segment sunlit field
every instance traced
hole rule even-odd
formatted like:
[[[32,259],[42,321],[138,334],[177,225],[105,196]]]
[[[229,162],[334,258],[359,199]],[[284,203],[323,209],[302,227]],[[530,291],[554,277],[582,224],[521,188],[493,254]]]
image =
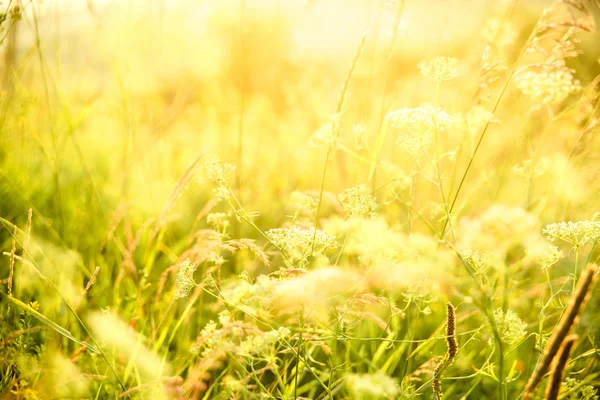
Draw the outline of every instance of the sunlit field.
[[[600,3],[595,0],[221,0],[3,0],[0,9],[0,399],[401,399],[598,400],[600,395],[600,285],[596,285],[600,261],[600,53]]]

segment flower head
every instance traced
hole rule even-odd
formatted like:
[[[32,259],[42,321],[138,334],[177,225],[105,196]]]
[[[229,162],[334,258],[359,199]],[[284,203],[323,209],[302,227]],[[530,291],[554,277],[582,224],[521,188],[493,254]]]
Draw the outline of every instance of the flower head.
[[[479,132],[488,122],[493,123],[497,123],[501,121],[493,117],[493,113],[489,111],[481,105],[477,105],[473,107],[463,116],[462,121],[463,125],[467,131],[471,134],[475,134]]]
[[[230,164],[224,163],[214,154],[206,155],[203,165],[203,170],[206,181],[210,182],[214,182],[221,183],[235,170],[235,166]]]
[[[583,384],[583,383],[575,379],[571,378],[565,378],[565,389],[567,389],[569,394],[565,399],[568,400],[597,400],[600,398],[598,394],[598,390],[592,386]]]
[[[216,213],[211,213],[207,215],[207,223],[215,228],[224,230],[228,227],[230,223],[229,219],[231,214],[227,213],[218,212]]]
[[[563,256],[563,252],[556,246],[548,245],[538,251],[534,251],[533,257],[533,261],[538,264],[544,269],[549,268],[557,263]]]
[[[495,322],[502,341],[510,345],[514,344],[523,338],[526,334],[527,324],[519,318],[517,314],[511,310],[507,310],[506,314],[500,307],[493,312]]]
[[[516,77],[517,86],[521,91],[535,102],[541,105],[548,105],[561,103],[571,94],[581,90],[580,82],[574,78],[571,70],[565,67],[560,67],[547,65],[538,70],[527,70]]]
[[[197,285],[193,278],[193,275],[197,267],[188,260],[186,260],[179,265],[179,269],[176,280],[175,287],[174,299],[179,299],[184,298],[188,296],[190,291]]]
[[[338,198],[342,206],[350,218],[354,218],[373,217],[377,215],[375,211],[378,206],[375,200],[375,197],[366,192],[366,189],[364,185],[357,185],[345,190],[338,196]]]
[[[392,127],[401,129],[407,135],[400,136],[397,142],[409,153],[416,159],[420,158],[427,150],[432,141],[433,135],[436,130],[443,132],[452,127],[455,123],[455,119],[447,113],[441,109],[428,104],[425,104],[417,108],[408,108],[394,111],[388,114],[386,118],[390,121]]]
[[[517,175],[528,179],[531,178],[537,178],[543,175],[547,170],[550,165],[550,161],[546,156],[537,160],[531,159],[524,160],[522,164],[518,164],[512,167],[512,172]]]
[[[588,220],[575,222],[564,222],[549,224],[543,229],[543,233],[547,235],[548,239],[553,242],[558,239],[571,244],[577,248],[597,239],[600,237],[600,221],[596,217],[592,220]]]
[[[461,257],[470,265],[477,274],[483,274],[491,267],[493,263],[493,259],[491,254],[468,249],[460,253]]]
[[[314,228],[304,229],[295,226],[288,228],[282,228],[272,229],[266,232],[267,236],[275,245],[289,253],[290,257],[294,260],[304,264],[311,254],[317,255],[330,248],[337,248],[337,243],[335,238],[329,236],[323,232]]]
[[[400,389],[395,379],[388,376],[379,370],[377,373],[371,374],[352,374],[346,375],[346,383],[349,389],[352,394],[352,398],[359,399],[376,399],[396,397]]]
[[[423,76],[430,79],[436,83],[452,79],[458,75],[457,67],[458,61],[457,59],[449,57],[437,56],[432,59],[428,62],[422,61],[418,64],[418,68]]]

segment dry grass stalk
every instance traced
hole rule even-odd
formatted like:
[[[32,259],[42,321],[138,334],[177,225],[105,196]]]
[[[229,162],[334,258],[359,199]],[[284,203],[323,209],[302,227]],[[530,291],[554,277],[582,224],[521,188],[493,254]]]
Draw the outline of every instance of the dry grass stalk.
[[[558,400],[560,388],[564,370],[570,355],[572,349],[578,337],[578,336],[574,334],[567,337],[560,348],[547,387],[545,395],[545,400]]]
[[[88,292],[92,285],[94,283],[99,271],[100,267],[98,266],[97,266],[86,286],[84,290],[83,295],[84,295]]]
[[[594,264],[588,264],[587,268],[583,271],[569,304],[558,325],[553,332],[546,345],[541,359],[534,371],[525,388],[522,399],[528,399],[532,397],[534,391],[541,381],[547,372],[561,345],[567,336],[570,330],[575,324],[577,318],[584,306],[587,298],[595,281],[596,274],[598,270],[598,266]]]

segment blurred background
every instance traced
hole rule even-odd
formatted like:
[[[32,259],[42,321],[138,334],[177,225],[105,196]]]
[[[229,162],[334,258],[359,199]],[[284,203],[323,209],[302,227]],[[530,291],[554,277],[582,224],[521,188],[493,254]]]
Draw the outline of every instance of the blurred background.
[[[265,229],[281,225],[286,219],[286,201],[293,190],[319,190],[327,149],[310,138],[330,122],[351,63],[363,36],[367,37],[348,86],[342,110],[339,144],[347,150],[336,152],[326,177],[325,190],[333,193],[369,179],[371,154],[387,112],[434,102],[453,115],[465,115],[475,104],[491,110],[498,86],[491,84],[488,99],[479,92],[478,83],[484,50],[493,38],[497,43],[494,56],[507,66],[515,59],[548,1],[338,1],[252,0],[230,1],[50,1],[28,2],[4,0],[2,84],[0,103],[0,214],[8,220],[24,222],[30,206],[40,216],[38,233],[83,255],[93,265],[98,253],[98,236],[104,235],[116,210],[126,208],[134,228],[160,213],[180,175],[200,153],[211,152],[237,167],[234,185],[246,209],[258,213],[257,224]],[[501,104],[497,116],[503,125],[493,124],[468,180],[480,210],[495,202],[523,204],[526,181],[509,173],[510,167],[531,156],[530,138],[537,126],[526,120],[530,101],[517,94]],[[566,134],[536,150],[551,157],[557,173],[548,177],[554,184],[543,188],[549,207],[566,196],[573,207],[583,207],[597,188],[595,168],[580,171],[561,153],[575,142],[574,134]],[[178,227],[189,229],[202,206],[213,195],[210,187],[193,183],[175,207],[174,236]],[[438,55],[456,57],[459,61],[459,76],[435,93],[435,85],[419,75],[417,64]],[[584,86],[598,74],[598,34],[581,35],[578,46],[584,53],[568,61]],[[391,132],[381,144],[380,162],[395,171],[410,174],[415,163],[395,142],[398,135]],[[423,185],[417,194],[424,211],[437,196],[437,188]],[[469,148],[457,159],[453,174],[464,169],[479,132],[471,130]],[[455,151],[465,138],[462,130],[443,138],[445,151]],[[374,189],[388,181],[378,172],[369,183]],[[392,204],[386,212],[399,218],[402,207]]]

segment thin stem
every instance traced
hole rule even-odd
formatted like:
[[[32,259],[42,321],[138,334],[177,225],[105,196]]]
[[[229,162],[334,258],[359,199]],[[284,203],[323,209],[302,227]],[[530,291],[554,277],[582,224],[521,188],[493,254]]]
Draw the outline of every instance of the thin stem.
[[[534,27],[520,53],[517,59],[513,65],[507,78],[494,105],[491,115],[485,125],[481,135],[473,152],[461,179],[459,185],[451,203],[449,211],[453,211],[460,192],[473,163],[476,155],[485,137],[492,120],[497,111],[502,100],[522,58],[526,52],[529,44],[537,32],[537,27],[541,19],[541,15],[540,18]],[[443,235],[450,220],[446,220],[442,230],[442,235]]]
[[[314,253],[314,245],[315,247],[319,215],[320,213],[326,177],[329,161],[336,146],[337,140],[339,135],[341,114],[347,90],[353,73],[366,41],[367,33],[365,33],[362,38],[357,51],[356,51],[349,70],[339,95],[335,113],[335,119],[332,124],[332,138],[327,153],[322,176],[317,209],[314,220],[314,227],[315,229],[311,249],[311,257]]]
[[[450,213],[444,193],[439,161],[440,160],[439,151],[439,131],[436,119],[435,124],[434,136],[435,144],[435,152],[436,162],[434,167],[437,173],[438,185],[440,192],[440,194],[446,215],[446,221],[444,225],[444,229],[447,223],[449,223],[452,237],[454,243],[456,243],[456,238],[454,232],[453,226]],[[436,105],[439,100],[439,96],[440,82],[436,82],[436,90],[435,99]],[[439,237],[443,238],[444,230]]]

